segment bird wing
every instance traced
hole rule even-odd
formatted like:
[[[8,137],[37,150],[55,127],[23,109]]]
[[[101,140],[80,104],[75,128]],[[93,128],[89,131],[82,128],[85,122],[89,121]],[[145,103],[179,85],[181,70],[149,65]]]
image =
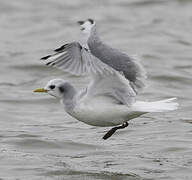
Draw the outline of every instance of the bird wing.
[[[146,73],[143,67],[139,61],[134,58],[129,56],[125,53],[119,51],[119,50],[112,48],[109,46],[105,44],[98,38],[100,40],[95,41],[93,37],[90,37],[88,41],[88,45],[91,52],[94,56],[98,58],[103,62],[107,64],[116,70],[123,73],[123,74],[130,82],[131,86],[134,90],[137,93],[141,91],[144,87],[145,85]]]
[[[64,45],[57,49],[53,55],[49,55],[40,59],[45,60],[47,66],[53,66],[58,68],[66,72],[76,75],[91,75],[92,79],[87,89],[87,95],[92,96],[105,95],[113,98],[117,100],[122,104],[131,105],[135,100],[136,93],[133,90],[130,85],[130,83],[127,79],[114,69],[101,61],[90,53],[87,49],[82,47],[78,42],[72,42],[72,43]]]
[[[54,50],[55,52],[54,54],[46,56],[40,59],[42,60],[49,66],[53,66],[58,68],[66,72],[68,72],[74,75],[86,75],[90,73],[99,73],[108,72],[112,73],[114,70],[107,65],[98,60],[94,61],[95,58],[89,53],[87,49],[82,47],[78,42],[71,42],[73,43],[66,44]]]

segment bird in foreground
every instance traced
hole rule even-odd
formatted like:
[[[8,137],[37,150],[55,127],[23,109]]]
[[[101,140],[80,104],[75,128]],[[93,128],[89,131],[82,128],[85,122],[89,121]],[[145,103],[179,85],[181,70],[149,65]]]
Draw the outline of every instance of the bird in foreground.
[[[106,127],[112,127],[103,137],[103,139],[107,139],[113,135],[116,130],[125,128],[129,125],[128,121],[150,112],[164,112],[177,109],[179,103],[173,102],[176,98],[172,98],[153,102],[136,101],[137,94],[144,88],[145,84],[146,74],[140,62],[124,53],[105,44],[98,35],[96,29],[96,22],[91,19],[87,19],[89,20],[77,22],[80,24],[82,32],[87,36],[87,47],[84,47],[77,42],[66,44],[54,50],[54,54],[46,56],[40,59],[45,61],[46,65],[56,67],[71,74],[81,76],[86,75],[90,76],[90,84],[82,90],[78,90],[69,82],[62,79],[54,79],[48,82],[44,88],[35,89],[34,92],[45,92],[51,95],[59,98],[64,106],[65,111],[70,115],[80,121],[93,126]]]

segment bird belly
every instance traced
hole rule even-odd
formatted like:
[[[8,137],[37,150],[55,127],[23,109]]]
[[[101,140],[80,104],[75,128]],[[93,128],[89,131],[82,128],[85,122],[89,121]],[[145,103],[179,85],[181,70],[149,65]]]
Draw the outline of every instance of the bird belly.
[[[71,115],[80,121],[90,125],[103,127],[108,126],[113,126],[121,124],[128,121],[129,120],[142,115],[135,112],[131,112],[127,106],[120,104],[115,103],[111,101],[101,98],[91,100],[82,102],[74,108],[73,113],[71,113]]]

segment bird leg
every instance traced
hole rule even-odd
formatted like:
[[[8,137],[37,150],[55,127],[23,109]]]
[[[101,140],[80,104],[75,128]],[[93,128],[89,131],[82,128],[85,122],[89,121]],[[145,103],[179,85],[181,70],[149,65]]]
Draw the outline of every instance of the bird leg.
[[[116,131],[116,130],[121,129],[122,129],[128,126],[130,124],[127,122],[123,123],[122,125],[114,127],[107,132],[103,137],[104,141],[105,140],[112,136]]]

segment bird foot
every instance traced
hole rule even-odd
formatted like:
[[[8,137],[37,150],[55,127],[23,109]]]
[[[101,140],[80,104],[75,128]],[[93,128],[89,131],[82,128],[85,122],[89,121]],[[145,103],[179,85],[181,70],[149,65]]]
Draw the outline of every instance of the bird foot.
[[[122,125],[114,127],[107,132],[103,137],[104,141],[105,140],[112,136],[116,131],[116,130],[121,129],[122,129],[128,126],[130,124],[127,122],[123,123]]]

